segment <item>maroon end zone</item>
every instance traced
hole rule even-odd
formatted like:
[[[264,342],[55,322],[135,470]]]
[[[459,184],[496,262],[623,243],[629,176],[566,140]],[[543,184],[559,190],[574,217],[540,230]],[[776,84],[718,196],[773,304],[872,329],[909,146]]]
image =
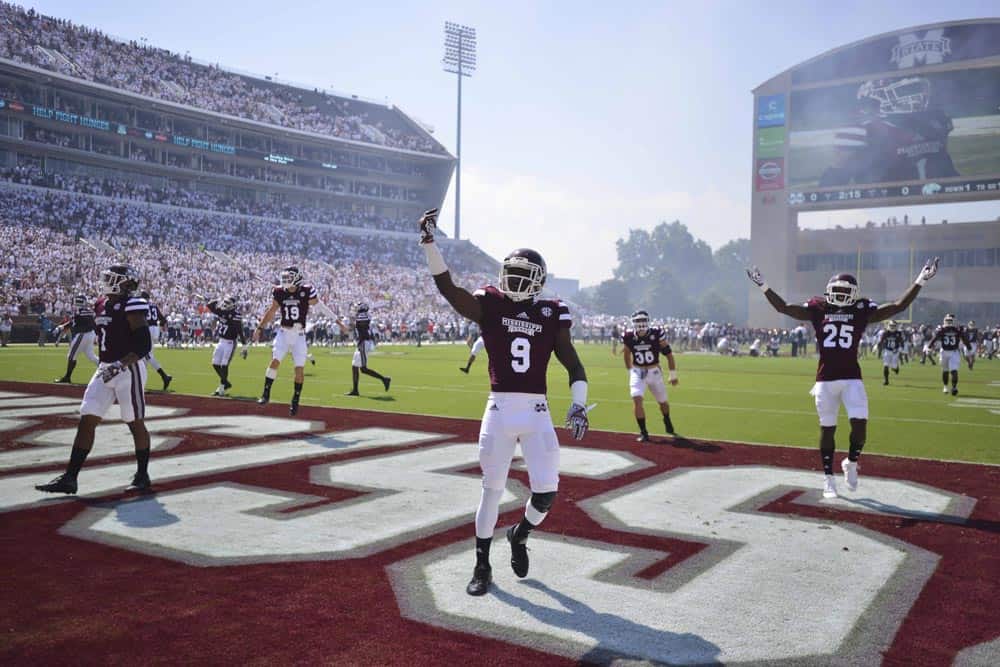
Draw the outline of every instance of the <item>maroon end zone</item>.
[[[124,491],[131,454],[89,460],[80,478],[81,495],[100,485],[104,469],[121,485],[96,496],[61,502],[17,491],[31,475],[53,476],[62,470],[69,447],[55,445],[58,462],[14,467],[3,462],[41,445],[24,443],[41,432],[74,428],[72,414],[51,414],[44,403],[3,405],[14,398],[5,393],[0,401],[0,560],[2,573],[0,664],[216,663],[459,664],[564,664],[629,656],[621,652],[587,651],[529,636],[511,643],[470,623],[456,630],[444,613],[428,622],[416,621],[391,574],[402,564],[451,544],[467,543],[469,569],[453,585],[461,593],[471,570],[472,517],[479,497],[474,491],[463,494],[458,514],[429,528],[385,536],[346,555],[271,555],[260,544],[285,538],[294,550],[322,543],[327,529],[342,541],[379,532],[375,521],[346,526],[336,524],[335,508],[360,508],[370,499],[401,493],[360,467],[378,457],[417,456],[445,446],[477,441],[478,422],[303,407],[297,420],[317,422],[312,432],[277,436],[212,434],[202,427],[170,431],[173,447],[154,453],[150,466],[156,494],[143,498]],[[879,513],[852,512],[800,502],[816,490],[785,489],[752,511],[860,527],[936,556],[925,583],[898,601],[879,599],[901,617],[881,653],[885,665],[987,664],[997,664],[1000,617],[994,610],[1000,587],[1000,467],[865,456],[861,477],[915,482],[956,496],[967,511],[924,516],[897,506],[879,506]],[[704,541],[603,527],[584,502],[683,468],[756,466],[815,471],[818,456],[811,450],[690,441],[638,446],[627,435],[591,432],[584,447],[631,455],[647,463],[604,478],[564,475],[557,504],[537,534],[669,554],[635,574],[639,579],[668,579],[707,547]],[[286,423],[285,406],[153,394],[151,406],[186,409],[185,417],[264,414]],[[362,448],[309,452],[310,439],[329,431],[358,433],[371,427],[438,434],[419,442],[381,444],[374,434]],[[43,397],[80,397],[82,387],[0,383],[0,391]],[[506,595],[516,595],[506,542],[494,542],[494,576]],[[231,493],[235,504],[274,494],[276,506],[228,509],[198,500]],[[197,458],[208,472],[176,473],[170,460],[192,460],[198,454],[235,457],[230,465]],[[365,483],[319,480],[317,468],[355,467]],[[476,481],[475,445],[467,444],[453,478]],[[434,498],[413,492],[412,515],[434,514]],[[851,571],[822,583],[831,597],[850,584]],[[224,555],[197,555],[199,535],[214,539]],[[523,512],[516,506],[500,514],[500,527],[516,521]],[[534,544],[532,565],[546,557],[545,544]],[[385,479],[415,471],[386,465]],[[256,554],[241,558],[236,547],[242,538]],[[249,516],[242,535],[227,520]],[[249,457],[272,452],[273,463],[254,463]],[[514,469],[510,476],[527,487],[526,473]],[[629,657],[647,658],[638,644]],[[199,530],[184,532],[184,523],[197,523]],[[815,614],[823,615],[823,601],[815,600]],[[815,655],[805,662],[832,663]],[[380,520],[401,521],[387,511]],[[269,444],[251,452],[240,448]],[[99,437],[93,456],[102,454]]]

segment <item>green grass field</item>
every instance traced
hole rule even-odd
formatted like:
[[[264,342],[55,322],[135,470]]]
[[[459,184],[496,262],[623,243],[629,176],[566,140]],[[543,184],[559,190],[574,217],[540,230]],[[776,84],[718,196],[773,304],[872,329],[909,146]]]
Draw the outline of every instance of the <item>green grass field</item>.
[[[677,354],[680,385],[670,390],[671,412],[678,432],[690,437],[815,448],[818,437],[817,419],[810,394],[816,363],[813,358],[750,359],[696,354]],[[939,459],[1000,463],[1000,360],[978,362],[973,372],[961,368],[958,398],[941,394],[939,366],[906,364],[888,387],[882,386],[881,363],[871,357],[862,361],[870,403],[871,420],[866,452]],[[361,397],[345,397],[344,392],[350,389],[351,348],[314,348],[317,365],[307,365],[303,404],[479,419],[482,414],[488,383],[485,354],[479,357],[468,376],[459,372],[469,353],[464,345],[399,346],[383,345],[370,358],[371,367],[394,378],[388,394],[376,380],[361,376]],[[591,415],[592,428],[628,432],[636,430],[621,357],[613,357],[607,345],[577,345],[588,374],[591,400],[599,405]],[[0,380],[48,382],[64,372],[66,346],[39,348],[26,345],[0,349]],[[175,377],[170,391],[207,397],[219,383],[210,365],[211,349],[173,350],[158,348],[156,353],[165,369]],[[271,350],[260,346],[252,350],[248,361],[235,357],[231,367],[232,397],[257,397]],[[549,374],[550,397],[554,416],[560,420],[569,400],[565,371],[553,357]],[[291,390],[291,358],[286,358],[271,396],[274,402],[288,402]],[[663,434],[654,399],[647,395],[646,406],[651,434]],[[93,366],[83,358],[73,378],[78,384],[88,381]],[[842,414],[837,448],[846,450],[846,417]],[[148,387],[154,390],[162,386],[159,378],[151,372]]]

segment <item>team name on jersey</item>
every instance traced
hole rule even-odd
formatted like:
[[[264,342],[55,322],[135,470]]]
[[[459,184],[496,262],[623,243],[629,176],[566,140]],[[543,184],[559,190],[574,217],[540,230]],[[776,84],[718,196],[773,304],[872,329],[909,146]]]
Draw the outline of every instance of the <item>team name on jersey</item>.
[[[832,322],[851,322],[854,318],[854,313],[830,313],[825,316],[825,320]]]
[[[520,319],[503,316],[500,323],[506,328],[509,333],[518,333],[533,336],[537,333],[541,332],[543,328],[542,324]]]

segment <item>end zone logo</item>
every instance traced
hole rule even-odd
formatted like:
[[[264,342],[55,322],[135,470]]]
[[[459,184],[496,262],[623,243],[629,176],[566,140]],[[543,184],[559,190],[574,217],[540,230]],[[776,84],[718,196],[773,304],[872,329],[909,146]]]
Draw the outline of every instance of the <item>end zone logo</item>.
[[[784,169],[784,158],[772,158],[770,159],[758,159],[755,172],[756,174],[756,189],[759,191],[770,190],[779,190],[785,188]]]

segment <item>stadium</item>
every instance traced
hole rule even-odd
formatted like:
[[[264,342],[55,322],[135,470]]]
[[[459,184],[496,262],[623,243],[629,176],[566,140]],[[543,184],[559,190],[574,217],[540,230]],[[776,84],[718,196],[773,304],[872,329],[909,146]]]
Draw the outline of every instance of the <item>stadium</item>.
[[[614,278],[593,288],[551,270],[533,249],[499,255],[438,226],[463,159],[431,127],[394,104],[219,66],[146,42],[0,1],[0,551],[5,574],[0,662],[4,664],[514,664],[1000,665],[1000,623],[991,611],[1000,586],[1000,220],[889,220],[838,228],[811,228],[809,214],[865,208],[1000,200],[1000,19],[979,19],[905,28],[838,47],[776,75],[755,89],[749,237],[714,251],[678,222],[639,232],[622,220]],[[891,159],[877,153],[879,132],[912,125],[949,89],[947,139],[896,135]],[[448,22],[445,56],[474,69],[475,30]]]

